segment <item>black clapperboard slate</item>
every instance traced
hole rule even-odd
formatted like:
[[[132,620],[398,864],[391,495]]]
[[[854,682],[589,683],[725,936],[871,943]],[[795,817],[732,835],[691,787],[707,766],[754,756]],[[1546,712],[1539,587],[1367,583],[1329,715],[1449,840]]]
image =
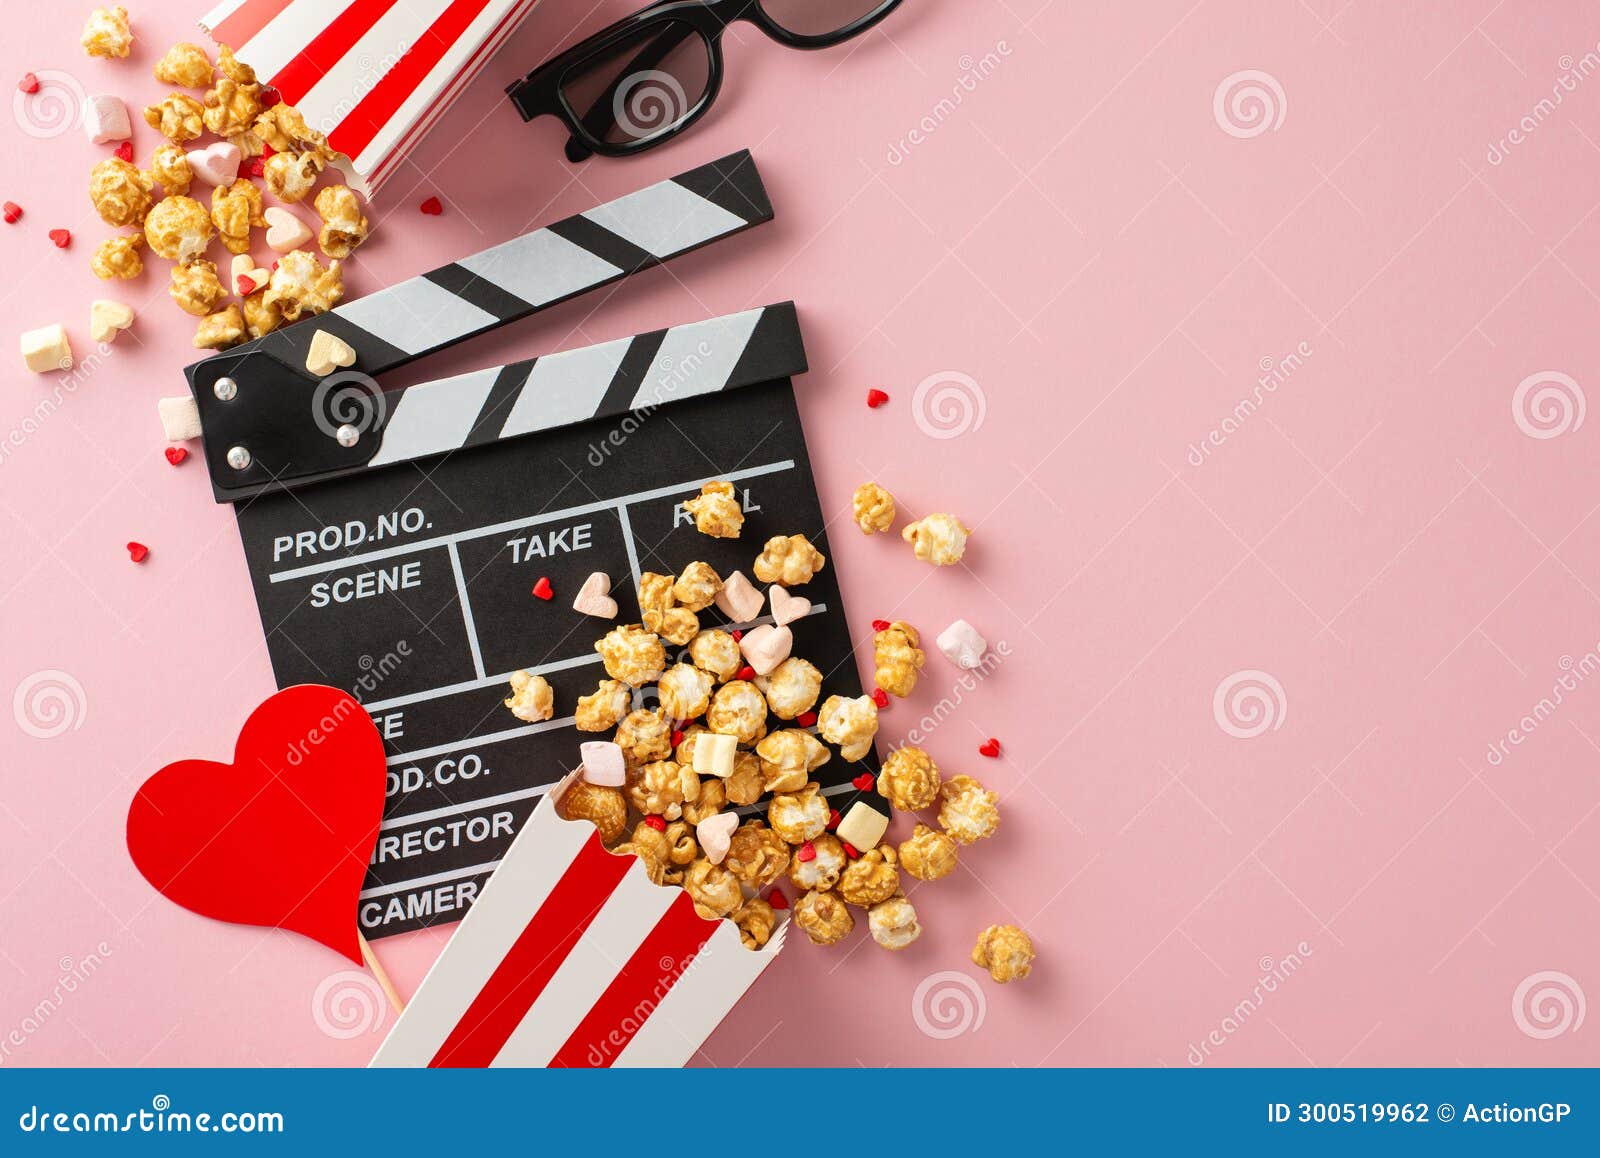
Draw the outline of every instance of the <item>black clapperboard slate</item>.
[[[576,702],[606,676],[593,645],[614,624],[572,611],[570,602],[590,572],[609,574],[621,624],[640,620],[636,584],[641,571],[677,572],[694,559],[747,574],[768,536],[805,532],[831,562],[801,593],[813,602],[812,614],[793,624],[794,650],[824,671],[823,696],[862,694],[790,377],[807,369],[795,307],[788,302],[384,393],[373,375],[772,218],[752,157],[744,151],[190,366],[216,498],[233,503],[278,685],[319,682],[348,690],[368,708],[386,741],[389,777],[385,817],[358,911],[369,939],[461,919],[540,796],[577,764],[581,734],[571,724]],[[747,512],[740,540],[701,536],[680,504],[708,480],[733,480]],[[555,689],[556,719],[527,725],[502,706],[511,672],[542,673]],[[313,332],[334,331],[358,352],[354,368],[319,380],[302,369]],[[850,779],[878,767],[876,754],[849,764],[836,755],[817,774],[842,812],[858,797],[887,812],[879,796],[854,790]],[[714,605],[700,614],[702,627],[727,625]],[[541,602],[530,590],[547,576],[556,596]]]

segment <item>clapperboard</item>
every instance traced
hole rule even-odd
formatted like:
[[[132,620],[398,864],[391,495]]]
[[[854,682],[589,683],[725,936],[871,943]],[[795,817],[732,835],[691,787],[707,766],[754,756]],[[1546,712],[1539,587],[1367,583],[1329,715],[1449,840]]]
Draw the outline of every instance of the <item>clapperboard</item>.
[[[572,611],[569,602],[592,571],[611,575],[621,623],[637,622],[640,572],[677,572],[694,559],[747,573],[768,536],[805,532],[831,562],[804,590],[814,610],[792,626],[795,654],[811,659],[826,676],[821,696],[862,694],[790,377],[807,370],[796,308],[787,302],[384,392],[377,374],[771,219],[772,210],[750,154],[742,151],[189,366],[215,497],[233,504],[278,685],[317,682],[348,690],[365,704],[385,739],[389,777],[385,817],[358,914],[369,939],[460,919],[542,794],[579,762],[572,710],[605,674],[593,645],[613,624]],[[680,504],[711,478],[735,482],[747,513],[741,539],[701,536]],[[502,706],[511,672],[542,673],[554,687],[558,718],[528,725]],[[354,366],[319,379],[303,368],[316,330],[332,331],[358,353]],[[855,764],[835,758],[818,773],[842,811],[858,795],[851,778],[876,767],[876,755]],[[557,596],[545,603],[530,590],[547,576]],[[702,626],[725,625],[714,606],[701,613]]]

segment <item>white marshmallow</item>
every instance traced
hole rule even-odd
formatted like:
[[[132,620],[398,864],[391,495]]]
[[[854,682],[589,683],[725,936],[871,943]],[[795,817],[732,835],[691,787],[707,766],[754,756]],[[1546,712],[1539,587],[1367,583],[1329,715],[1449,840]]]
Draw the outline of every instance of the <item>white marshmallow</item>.
[[[699,775],[710,775],[725,779],[732,775],[736,759],[737,740],[736,736],[707,732],[697,733],[692,761],[693,771]]]
[[[165,436],[169,442],[179,442],[200,437],[202,432],[198,407],[193,398],[188,395],[161,398],[158,402],[158,412]]]
[[[612,742],[593,741],[581,743],[580,748],[583,765],[583,780],[598,786],[623,787],[626,780],[626,768],[624,755],[619,745]]]
[[[862,852],[875,848],[888,828],[888,818],[865,802],[858,800],[853,804],[836,829],[837,837]]]
[[[22,332],[20,339],[20,349],[27,369],[36,373],[71,369],[74,363],[69,341],[64,328],[58,323]]]
[[[988,645],[983,636],[967,621],[958,619],[939,634],[936,640],[937,647],[948,660],[959,667],[969,670],[979,667]]]
[[[115,95],[100,94],[85,97],[82,104],[81,119],[84,130],[91,143],[97,145],[130,139],[132,131],[130,116],[123,100]]]

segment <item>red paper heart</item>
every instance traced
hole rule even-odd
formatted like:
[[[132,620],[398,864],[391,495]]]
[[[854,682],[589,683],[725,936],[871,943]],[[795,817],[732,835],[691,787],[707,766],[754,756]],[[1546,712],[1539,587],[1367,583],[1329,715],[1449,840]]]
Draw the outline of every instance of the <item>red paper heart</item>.
[[[202,915],[230,922],[284,928],[309,937],[361,963],[357,921],[358,896],[378,834],[385,794],[385,757],[381,737],[364,708],[344,692],[320,685],[299,685],[276,693],[258,706],[240,730],[232,764],[189,758],[165,766],[142,785],[129,807],[127,845],[139,872],[171,901]]]

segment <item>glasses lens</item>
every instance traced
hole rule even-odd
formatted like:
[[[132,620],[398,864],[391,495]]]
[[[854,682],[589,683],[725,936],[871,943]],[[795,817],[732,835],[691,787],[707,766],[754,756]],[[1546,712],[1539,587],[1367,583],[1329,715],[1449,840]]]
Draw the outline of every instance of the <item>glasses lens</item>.
[[[788,32],[802,36],[823,36],[842,31],[866,17],[889,6],[887,0],[761,0],[761,7],[772,20]]]
[[[562,81],[561,96],[592,138],[608,145],[628,146],[665,135],[695,114],[707,97],[711,72],[709,43],[693,27],[679,22],[653,26],[575,66]]]

